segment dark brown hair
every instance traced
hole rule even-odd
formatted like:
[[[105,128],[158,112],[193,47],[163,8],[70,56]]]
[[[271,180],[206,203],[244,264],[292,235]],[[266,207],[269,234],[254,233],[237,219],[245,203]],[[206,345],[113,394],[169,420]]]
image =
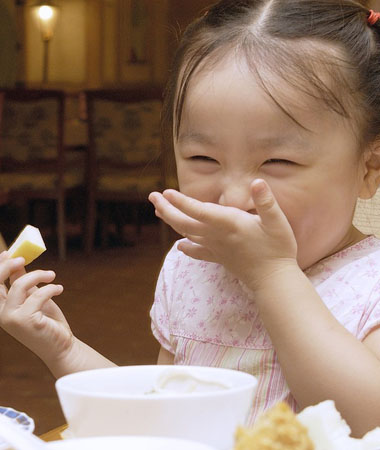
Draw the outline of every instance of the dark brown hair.
[[[163,123],[166,138],[172,143],[173,132],[177,136],[187,89],[194,73],[198,70],[212,69],[212,63],[222,59],[228,51],[243,56],[264,89],[287,114],[273,80],[273,76],[288,83],[302,92],[322,101],[325,106],[343,116],[351,119],[361,145],[376,140],[380,133],[380,21],[370,27],[367,22],[369,14],[366,1],[356,2],[348,0],[222,0],[215,4],[201,17],[194,22],[185,30],[175,57],[165,93],[163,116]],[[321,67],[330,77],[321,76]]]

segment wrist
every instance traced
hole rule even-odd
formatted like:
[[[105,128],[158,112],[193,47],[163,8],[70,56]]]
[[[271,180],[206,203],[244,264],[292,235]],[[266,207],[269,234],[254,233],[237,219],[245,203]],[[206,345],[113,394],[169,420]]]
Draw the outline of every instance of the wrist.
[[[72,335],[69,343],[59,352],[53,352],[51,356],[47,358],[44,358],[44,362],[55,377],[58,378],[72,372],[79,371],[80,369],[75,370],[75,367],[81,359],[81,341]]]
[[[265,264],[261,265],[259,270],[255,270],[253,274],[247,277],[247,280],[242,280],[246,287],[255,293],[255,300],[265,294],[271,292],[274,287],[278,288],[280,286],[289,284],[296,277],[303,274],[303,273],[296,260],[292,258],[283,258],[285,259],[278,260]]]
[[[65,353],[63,353],[57,358],[49,364],[47,364],[49,368],[55,377],[58,378],[68,374],[81,371],[102,368],[113,367],[117,366],[114,363],[80,340],[73,336],[72,340],[72,344]]]

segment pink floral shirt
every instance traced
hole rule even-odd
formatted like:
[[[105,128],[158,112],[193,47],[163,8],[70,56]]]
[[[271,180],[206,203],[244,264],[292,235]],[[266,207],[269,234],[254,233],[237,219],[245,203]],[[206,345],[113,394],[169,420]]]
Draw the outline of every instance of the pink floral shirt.
[[[212,366],[241,370],[252,374],[258,378],[258,389],[248,422],[252,424],[258,415],[281,400],[287,401],[294,411],[298,410],[296,402],[289,390],[281,370],[274,348],[261,320],[251,292],[221,265],[193,259],[178,251],[175,243],[166,258],[158,279],[154,303],[151,310],[152,328],[153,333],[162,346],[174,355],[174,364]],[[368,333],[380,324],[380,240],[371,236],[362,241],[312,266],[306,272],[325,304],[341,324],[361,341]]]

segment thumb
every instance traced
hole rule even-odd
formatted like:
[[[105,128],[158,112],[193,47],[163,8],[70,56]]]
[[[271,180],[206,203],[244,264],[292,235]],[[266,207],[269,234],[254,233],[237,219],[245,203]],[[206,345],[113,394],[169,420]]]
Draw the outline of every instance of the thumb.
[[[268,184],[262,179],[257,179],[252,182],[251,187],[251,194],[254,201],[255,207],[258,214],[263,224],[268,226],[272,225],[277,222],[285,220],[287,221],[274,196]]]

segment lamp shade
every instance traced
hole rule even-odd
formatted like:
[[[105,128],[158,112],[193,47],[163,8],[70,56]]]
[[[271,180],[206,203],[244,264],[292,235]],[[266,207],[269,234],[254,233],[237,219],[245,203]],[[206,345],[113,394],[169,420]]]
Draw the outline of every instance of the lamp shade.
[[[53,37],[54,31],[58,16],[59,12],[59,8],[54,2],[50,1],[40,1],[31,5],[32,11],[33,16],[40,30],[42,38],[45,41],[49,40]]]

